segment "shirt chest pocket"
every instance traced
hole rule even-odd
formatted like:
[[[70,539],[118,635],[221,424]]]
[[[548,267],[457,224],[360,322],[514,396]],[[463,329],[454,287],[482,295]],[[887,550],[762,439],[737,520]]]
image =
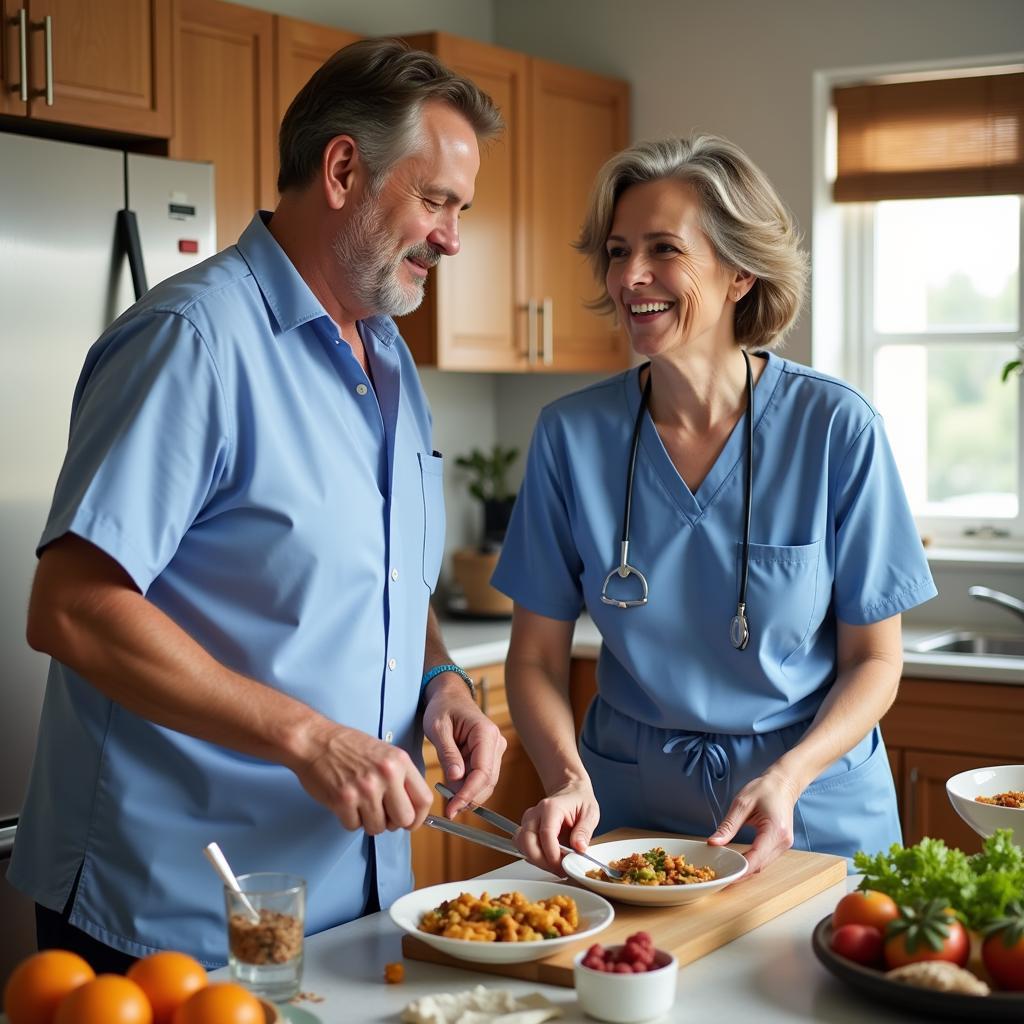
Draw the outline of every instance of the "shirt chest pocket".
[[[781,663],[801,645],[809,632],[816,603],[821,541],[804,545],[779,546],[750,543],[749,548],[749,569],[747,589],[747,612],[752,638],[759,648]],[[737,546],[737,580],[742,572],[742,543]]]
[[[423,520],[424,524],[422,569],[423,581],[432,593],[436,586],[443,556],[445,533],[445,516],[443,486],[443,457],[437,453],[431,454],[419,453],[423,504]]]

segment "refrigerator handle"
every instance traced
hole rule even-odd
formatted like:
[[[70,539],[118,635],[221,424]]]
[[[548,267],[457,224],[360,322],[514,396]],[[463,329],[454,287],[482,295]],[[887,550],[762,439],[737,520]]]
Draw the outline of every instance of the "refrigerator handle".
[[[117,214],[119,235],[127,255],[129,264],[136,301],[140,299],[148,290],[144,263],[136,214],[132,209],[120,209]]]
[[[17,17],[11,19],[11,23],[18,25],[19,45],[20,82],[18,88],[21,102],[27,103],[29,98],[28,67],[27,26],[27,11],[24,7],[19,10]]]
[[[0,828],[0,859],[9,857],[13,849],[16,831],[16,825],[8,825]]]

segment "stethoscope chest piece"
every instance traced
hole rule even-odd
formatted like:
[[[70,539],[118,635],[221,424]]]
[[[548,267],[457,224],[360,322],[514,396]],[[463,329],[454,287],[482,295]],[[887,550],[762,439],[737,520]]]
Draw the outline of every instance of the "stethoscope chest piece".
[[[732,619],[730,625],[730,640],[733,647],[737,650],[742,651],[747,647],[750,636],[749,626],[745,609],[745,604],[741,603],[737,607],[737,613]]]
[[[647,580],[642,572],[628,563],[628,555],[629,543],[627,539],[621,543],[620,554],[620,564],[606,575],[602,589],[601,598],[602,603],[625,609],[631,607],[647,605],[649,590]],[[622,599],[610,596],[608,591],[609,585],[615,578],[626,579],[631,576],[635,576],[640,582],[643,591],[639,598],[627,599]]]

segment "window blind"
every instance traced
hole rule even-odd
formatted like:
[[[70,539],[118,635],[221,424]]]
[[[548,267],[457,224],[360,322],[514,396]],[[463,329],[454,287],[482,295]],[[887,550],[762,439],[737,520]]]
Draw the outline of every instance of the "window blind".
[[[832,193],[836,202],[1024,193],[1024,73],[1017,72],[835,88],[833,94],[838,141],[837,174]]]

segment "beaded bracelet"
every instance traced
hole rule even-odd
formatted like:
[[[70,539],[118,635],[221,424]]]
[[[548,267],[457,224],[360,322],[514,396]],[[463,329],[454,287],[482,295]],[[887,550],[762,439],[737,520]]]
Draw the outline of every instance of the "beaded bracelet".
[[[445,663],[435,666],[423,674],[421,682],[421,692],[437,676],[444,673],[449,672],[455,673],[461,677],[467,686],[473,699],[476,700],[476,688],[475,684],[466,671],[459,666],[452,663]]]

